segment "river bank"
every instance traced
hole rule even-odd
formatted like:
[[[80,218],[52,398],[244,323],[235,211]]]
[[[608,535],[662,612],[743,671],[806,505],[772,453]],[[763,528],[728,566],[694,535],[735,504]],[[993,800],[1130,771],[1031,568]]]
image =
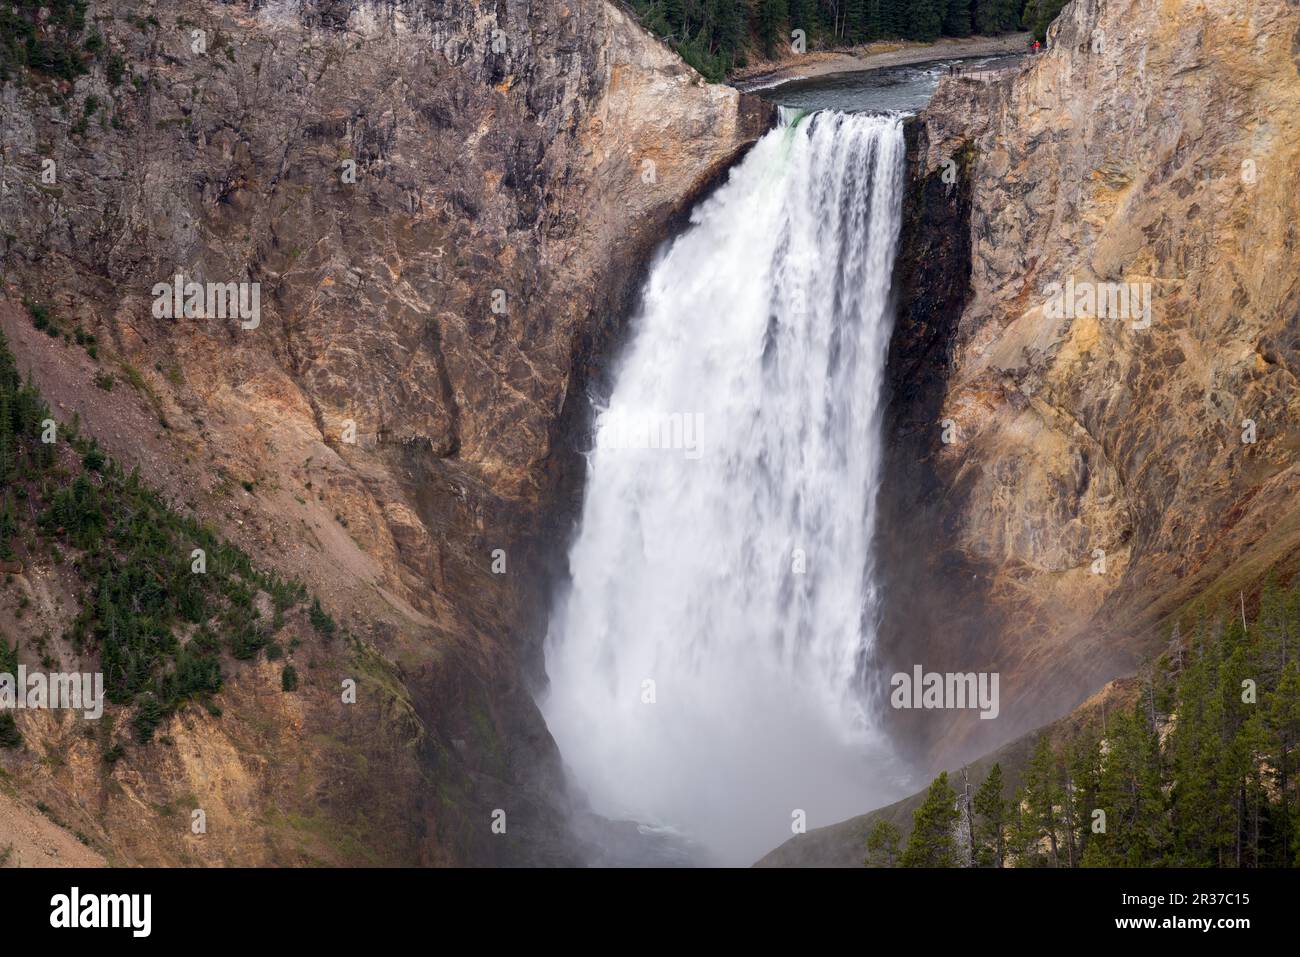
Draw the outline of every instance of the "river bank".
[[[833,74],[866,71],[938,60],[1027,52],[1032,41],[1032,33],[1025,32],[994,37],[947,38],[933,43],[919,43],[903,41],[880,41],[845,51],[831,51],[807,53],[775,66],[770,62],[737,71],[728,81],[738,89],[747,92],[772,86],[792,80],[814,78]]]

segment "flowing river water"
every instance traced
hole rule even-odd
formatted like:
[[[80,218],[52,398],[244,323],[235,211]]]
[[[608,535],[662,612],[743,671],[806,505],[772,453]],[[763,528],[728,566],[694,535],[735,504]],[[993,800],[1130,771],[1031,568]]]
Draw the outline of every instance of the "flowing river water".
[[[676,836],[698,850],[695,861],[745,865],[791,836],[802,817],[809,828],[829,824],[901,796],[908,782],[876,720],[869,678],[879,605],[873,543],[881,472],[885,363],[892,325],[891,290],[904,184],[903,117],[899,114],[781,108],[781,124],[762,138],[653,264],[609,393],[597,413],[580,522],[569,556],[569,581],[557,599],[545,646],[549,687],[540,704],[575,784],[600,815]],[[831,78],[828,95],[844,108],[844,87]],[[856,74],[852,84],[872,92],[869,75]],[[925,66],[907,68],[929,84]]]

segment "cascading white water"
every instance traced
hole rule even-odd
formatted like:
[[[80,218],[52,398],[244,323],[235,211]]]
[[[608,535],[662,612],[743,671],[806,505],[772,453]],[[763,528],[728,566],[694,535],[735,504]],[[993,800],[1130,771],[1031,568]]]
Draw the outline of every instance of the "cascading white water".
[[[795,811],[805,812],[810,829],[862,811],[895,792],[887,743],[876,733],[864,678],[878,613],[872,547],[880,469],[884,366],[891,325],[889,294],[900,220],[903,152],[902,118],[824,112],[791,118],[763,138],[654,265],[606,408],[600,410],[579,530],[570,554],[570,588],[558,600],[547,637],[546,664],[551,685],[541,707],[565,760],[598,813],[676,830],[704,846],[722,863],[746,864],[791,835]]]

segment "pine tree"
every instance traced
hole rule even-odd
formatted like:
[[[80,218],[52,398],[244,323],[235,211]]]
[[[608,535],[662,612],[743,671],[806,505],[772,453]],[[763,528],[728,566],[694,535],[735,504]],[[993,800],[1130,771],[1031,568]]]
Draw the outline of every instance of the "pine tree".
[[[1000,763],[995,763],[976,793],[973,800],[974,812],[977,817],[975,832],[977,866],[1000,868],[1004,866],[1007,854],[1007,832],[1010,821],[1011,809],[1003,794],[1003,776]]]
[[[959,817],[955,793],[949,784],[946,772],[942,772],[930,785],[924,802],[914,813],[913,828],[900,861],[902,867],[952,867],[958,864],[958,850],[954,836],[954,829]]]
[[[659,0],[659,10],[664,25],[667,29],[667,36],[676,39],[687,40],[685,4],[683,0]]]
[[[789,0],[789,21],[792,29],[803,29],[810,40],[812,30],[816,22],[815,9],[815,0]]]
[[[775,54],[782,37],[788,14],[786,0],[759,0],[758,33],[766,56],[770,58]]]
[[[868,24],[867,19],[866,0],[844,0],[845,8],[844,16],[845,20],[844,39],[847,43],[855,44],[863,42],[867,39]]]
[[[6,710],[0,712],[0,748],[17,748],[22,742],[22,735],[16,725],[16,721],[12,712]]]
[[[1228,866],[1242,867],[1249,854],[1249,820],[1259,787],[1259,764],[1253,754],[1249,720],[1258,710],[1258,677],[1249,662],[1249,637],[1243,619],[1233,616],[1224,629],[1218,679],[1221,698],[1219,737],[1219,761],[1215,776],[1228,787],[1228,816],[1224,823],[1224,844],[1221,863]],[[1244,701],[1243,685],[1248,680],[1256,682],[1255,703]]]
[[[910,0],[910,17],[904,35],[907,39],[928,42],[938,38],[942,30],[946,11],[947,0]]]
[[[15,440],[13,414],[10,397],[10,384],[0,379],[0,482],[7,481],[15,465]]]
[[[1004,32],[1010,32],[1020,29],[1022,22],[1023,0],[999,0],[999,10],[1001,27]],[[1069,0],[1062,0],[1063,4]]]
[[[880,818],[875,821],[866,838],[867,858],[865,862],[868,867],[895,867],[899,860],[901,835],[899,829],[890,821]]]
[[[1069,0],[1031,0],[1032,14],[1029,6],[1026,7],[1022,21],[1024,27],[1033,31],[1035,38],[1040,41],[1045,41],[1048,28]]]
[[[908,0],[881,0],[881,11],[880,15],[882,35],[888,37],[899,37],[904,36],[910,19]]]
[[[1262,729],[1260,750],[1268,767],[1273,789],[1278,796],[1278,807],[1274,815],[1273,838],[1274,847],[1269,862],[1278,866],[1289,866],[1295,855],[1295,823],[1300,820],[1300,808],[1296,807],[1295,785],[1300,773],[1297,761],[1300,756],[1300,664],[1292,659],[1283,671],[1276,690],[1270,695],[1266,707],[1260,711]]]
[[[1284,590],[1270,575],[1261,594],[1259,614],[1250,631],[1254,639],[1251,650],[1253,669],[1259,676],[1259,704],[1248,722],[1251,752],[1258,756],[1257,765],[1265,792],[1262,801],[1256,801],[1252,824],[1262,835],[1254,842],[1257,862],[1273,866],[1289,866],[1293,858],[1295,819],[1293,792],[1297,781],[1300,734],[1300,662],[1297,657],[1293,634],[1300,629],[1300,590]]]
[[[1090,728],[1081,732],[1068,746],[1066,761],[1067,776],[1065,794],[1067,841],[1071,866],[1080,866],[1086,857],[1093,832],[1094,812],[1099,809],[1099,798],[1102,762],[1099,735]]]
[[[713,12],[714,32],[718,50],[727,56],[731,56],[743,46],[748,26],[747,18],[748,6],[734,0],[715,0]]]
[[[1100,781],[1099,806],[1106,812],[1107,830],[1103,840],[1098,840],[1107,863],[1113,866],[1161,866],[1167,858],[1170,840],[1168,810],[1166,803],[1157,734],[1149,730],[1143,702],[1139,699],[1131,711],[1121,713],[1114,718]]]
[[[1193,638],[1190,652],[1179,682],[1177,724],[1171,736],[1173,790],[1171,796],[1173,826],[1176,836],[1175,863],[1181,866],[1204,866],[1217,863],[1220,837],[1218,806],[1220,802],[1215,777],[1218,749],[1218,737],[1215,731],[1218,711],[1214,683],[1217,678],[1217,662],[1214,656],[1215,644],[1207,635],[1205,622],[1201,622]]]
[[[972,0],[972,18],[975,32],[984,35],[994,35],[1018,29],[1021,23],[1022,5],[1020,0]]]
[[[6,491],[4,498],[3,508],[0,512],[0,559],[12,560],[15,556],[12,545],[13,539],[19,529],[14,515],[12,501]]]
[[[1038,737],[1033,754],[1025,770],[1022,800],[1022,845],[1027,847],[1031,857],[1043,855],[1051,866],[1060,866],[1059,837],[1061,828],[1058,809],[1061,793],[1057,775],[1056,758],[1046,734]]]
[[[882,0],[864,0],[864,38],[869,41],[878,39],[885,35],[882,18]]]
[[[1020,19],[1019,23],[1023,28],[1032,30],[1037,18],[1037,12],[1039,0],[1026,0]]]
[[[943,19],[942,32],[945,36],[966,37],[972,33],[972,19],[971,0],[947,0],[947,8]]]
[[[973,0],[974,4],[973,13],[974,28],[977,33],[987,35],[993,35],[1002,32],[1001,23],[1002,12],[1001,7],[1002,0]]]

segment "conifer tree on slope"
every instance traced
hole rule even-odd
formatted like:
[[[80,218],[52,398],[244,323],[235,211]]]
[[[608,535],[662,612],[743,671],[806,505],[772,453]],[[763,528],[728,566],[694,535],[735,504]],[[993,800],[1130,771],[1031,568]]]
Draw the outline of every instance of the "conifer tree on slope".
[[[1264,838],[1257,850],[1263,857],[1259,862],[1271,866],[1289,866],[1295,861],[1295,828],[1299,815],[1295,809],[1300,753],[1300,643],[1296,639],[1300,632],[1300,588],[1283,589],[1271,575],[1261,594],[1259,614],[1251,629],[1255,642],[1252,650],[1260,682],[1259,704],[1248,723],[1252,751],[1260,757],[1259,768],[1267,789],[1276,800],[1266,794],[1262,807]]]
[[[1108,748],[1101,778],[1100,805],[1107,813],[1107,863],[1113,866],[1160,866],[1166,862],[1170,843],[1169,817],[1162,776],[1158,737],[1149,727],[1143,703],[1139,698],[1132,710],[1116,716],[1107,742]]]
[[[1177,722],[1167,746],[1172,753],[1172,779],[1171,808],[1173,829],[1177,837],[1174,853],[1176,866],[1205,866],[1217,863],[1220,839],[1219,820],[1221,797],[1215,782],[1218,742],[1216,731],[1218,713],[1216,643],[1209,635],[1207,625],[1203,620],[1194,633],[1180,678],[1178,690]]]
[[[9,383],[0,380],[0,482],[7,481],[15,463],[15,444],[14,425],[11,405]]]
[[[1056,757],[1047,734],[1039,736],[1030,760],[1025,770],[1021,803],[1022,807],[1021,844],[1031,858],[1043,856],[1050,866],[1060,866],[1060,824],[1058,806],[1061,800],[1061,790],[1057,777]]]
[[[899,861],[901,835],[899,829],[892,822],[880,817],[874,822],[866,840],[866,847],[868,854],[865,864],[872,867],[894,867]]]
[[[1068,814],[1066,839],[1071,849],[1070,860],[1076,866],[1081,866],[1086,858],[1093,834],[1094,812],[1098,809],[1102,761],[1099,733],[1092,727],[1083,730],[1068,746],[1066,756],[1067,779],[1064,799]]]
[[[973,798],[973,809],[977,818],[975,832],[977,866],[1001,868],[1005,865],[1007,853],[1007,832],[1010,821],[1011,808],[1003,793],[1004,785],[1000,763],[995,763]]]
[[[958,852],[954,832],[959,816],[956,804],[956,794],[949,784],[946,772],[942,772],[930,785],[924,802],[914,813],[913,828],[900,861],[902,867],[955,867],[958,863]]]

